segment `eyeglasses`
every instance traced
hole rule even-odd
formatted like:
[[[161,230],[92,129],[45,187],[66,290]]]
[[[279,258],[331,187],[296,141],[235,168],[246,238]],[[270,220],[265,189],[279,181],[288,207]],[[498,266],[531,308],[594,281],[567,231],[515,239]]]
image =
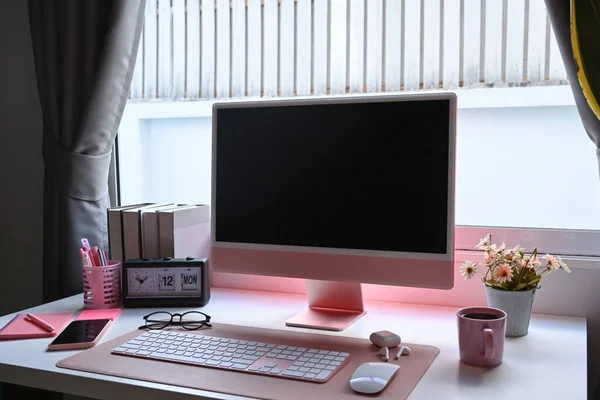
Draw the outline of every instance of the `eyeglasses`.
[[[192,311],[181,314],[177,313],[172,314],[168,312],[160,311],[149,314],[143,317],[145,324],[137,329],[151,329],[156,330],[164,328],[171,325],[178,325],[187,330],[196,330],[205,327],[213,327],[210,323],[211,316],[197,311]],[[179,321],[174,321],[175,316],[179,318]]]

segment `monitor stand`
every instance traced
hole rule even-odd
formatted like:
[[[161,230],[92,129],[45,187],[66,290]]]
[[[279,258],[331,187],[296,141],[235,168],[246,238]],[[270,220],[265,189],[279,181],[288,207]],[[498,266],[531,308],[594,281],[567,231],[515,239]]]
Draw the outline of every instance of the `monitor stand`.
[[[306,284],[309,308],[286,321],[286,325],[290,326],[335,331],[342,331],[353,323],[365,314],[360,283],[337,282],[314,280],[306,280]]]

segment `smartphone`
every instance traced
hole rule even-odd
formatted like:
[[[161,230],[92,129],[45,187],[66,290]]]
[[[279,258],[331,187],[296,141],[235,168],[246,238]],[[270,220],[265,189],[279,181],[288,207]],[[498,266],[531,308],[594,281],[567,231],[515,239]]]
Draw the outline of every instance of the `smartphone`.
[[[107,329],[110,323],[111,319],[96,319],[94,320],[76,320],[71,322],[54,340],[48,347],[48,350],[62,350],[83,349],[93,347],[103,335]]]

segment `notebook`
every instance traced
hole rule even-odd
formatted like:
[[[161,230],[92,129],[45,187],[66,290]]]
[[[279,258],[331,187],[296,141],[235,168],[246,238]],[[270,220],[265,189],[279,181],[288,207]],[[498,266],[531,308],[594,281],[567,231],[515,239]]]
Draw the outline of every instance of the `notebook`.
[[[162,210],[181,207],[181,205],[171,204],[166,206],[142,210],[141,215],[142,239],[142,258],[157,259],[160,257],[159,246],[158,214],[158,212]]]
[[[142,237],[141,216],[143,211],[156,210],[162,207],[173,205],[172,203],[152,203],[152,204],[140,207],[127,209],[121,211],[122,217],[123,247],[123,260],[134,259],[141,259],[142,241]]]
[[[107,216],[109,235],[109,240],[110,260],[116,260],[123,261],[124,257],[123,230],[122,211],[127,209],[139,207],[152,204],[153,203],[143,203],[139,204],[125,206],[109,208],[107,211]]]
[[[190,205],[182,207],[158,210],[159,249],[159,257],[163,257],[184,258],[190,256],[198,259],[203,258],[208,258],[210,250],[210,207],[207,205]]]
[[[36,316],[53,326],[56,329],[52,332],[48,332],[34,324],[24,319],[26,314],[19,314],[2,328],[0,328],[0,340],[9,340],[53,337],[60,333],[71,320],[73,313],[34,314]]]

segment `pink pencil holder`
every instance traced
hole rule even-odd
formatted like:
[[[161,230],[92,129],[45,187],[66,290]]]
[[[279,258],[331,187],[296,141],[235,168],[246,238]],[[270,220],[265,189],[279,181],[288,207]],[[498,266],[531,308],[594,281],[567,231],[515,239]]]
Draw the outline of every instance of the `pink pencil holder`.
[[[120,307],[121,265],[120,261],[109,260],[109,266],[87,267],[82,266],[84,299],[84,309],[97,309],[116,308]]]

